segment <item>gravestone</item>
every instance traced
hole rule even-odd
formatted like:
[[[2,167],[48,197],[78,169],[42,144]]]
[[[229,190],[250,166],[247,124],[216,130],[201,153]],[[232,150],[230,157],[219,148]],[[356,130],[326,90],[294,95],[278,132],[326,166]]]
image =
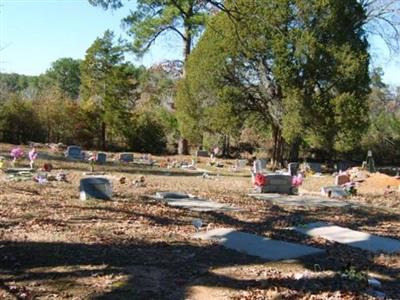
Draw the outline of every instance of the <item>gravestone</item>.
[[[120,153],[119,158],[120,161],[123,162],[130,163],[128,162],[133,162],[134,160],[134,155],[131,153]]]
[[[339,186],[350,182],[350,176],[346,174],[340,174],[335,177],[335,185]]]
[[[297,195],[296,196],[275,194],[267,194],[249,194],[249,196],[253,197],[259,200],[268,201],[276,205],[284,207],[288,206],[297,207],[315,208],[336,207],[357,207],[356,205],[343,201],[330,198],[323,197],[321,196]]]
[[[253,172],[256,173],[261,173],[266,170],[267,160],[263,159],[258,159],[254,161],[253,166]]]
[[[107,158],[107,154],[103,152],[99,152],[101,153],[97,153],[96,162],[102,164],[102,163],[106,163]]]
[[[308,163],[309,166],[311,170],[315,173],[320,173],[322,172],[322,168],[320,163]]]
[[[348,228],[338,226],[322,222],[317,222],[294,228],[297,231],[310,236],[318,237],[322,237],[325,239],[369,251],[374,252],[378,252],[383,251],[389,253],[400,252],[400,241],[398,240],[382,237],[358,231],[352,230]]]
[[[221,244],[225,247],[239,252],[269,260],[278,260],[293,259],[298,257],[323,253],[324,250],[316,248],[295,243],[287,242],[278,240],[274,240],[269,238],[253,234],[243,232],[230,228],[220,228],[205,232],[194,234],[193,238],[199,238],[205,240],[214,240]]]
[[[198,157],[209,157],[209,155],[208,151],[204,150],[197,150],[196,155]]]
[[[67,149],[64,154],[65,154],[66,157],[70,159],[75,159],[80,160],[84,157],[82,155],[82,151],[81,147],[72,145],[73,146],[68,146]]]
[[[346,171],[352,167],[352,163],[347,161],[338,161],[336,164],[336,170],[337,172],[341,172],[342,170],[342,172]]]
[[[108,179],[101,177],[87,177],[89,178],[84,178],[80,180],[80,200],[97,199],[110,200],[112,196],[112,189],[110,181]]]
[[[299,163],[297,162],[292,162],[288,164],[288,173],[292,176],[298,175],[297,174],[299,167]]]
[[[170,206],[184,208],[194,211],[202,212],[215,211],[235,211],[239,209],[220,203],[204,199],[200,199],[189,195],[184,193],[174,192],[157,192],[153,199],[161,200],[165,202]]]
[[[279,193],[290,194],[294,193],[294,189],[292,183],[292,176],[283,174],[277,174],[271,173],[273,174],[269,174],[265,175],[266,182],[264,186],[261,187],[261,192],[264,193]]]
[[[322,195],[325,196],[335,198],[344,198],[348,196],[348,194],[342,187],[338,186],[326,186],[328,187],[323,187],[321,190]]]

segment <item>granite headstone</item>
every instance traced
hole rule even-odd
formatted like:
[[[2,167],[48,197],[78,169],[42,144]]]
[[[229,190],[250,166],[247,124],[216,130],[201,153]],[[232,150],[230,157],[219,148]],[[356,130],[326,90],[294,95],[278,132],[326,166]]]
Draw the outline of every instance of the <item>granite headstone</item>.
[[[122,162],[132,162],[134,161],[134,157],[132,153],[121,153],[119,156],[119,160]]]
[[[65,154],[66,157],[70,159],[77,159],[79,160],[83,158],[82,151],[81,147],[72,145],[73,146],[68,146],[67,149],[64,154]]]
[[[80,180],[80,199],[82,200],[95,199],[110,200],[112,196],[112,189],[110,181],[106,178],[100,177],[87,177],[89,178],[84,178]]]

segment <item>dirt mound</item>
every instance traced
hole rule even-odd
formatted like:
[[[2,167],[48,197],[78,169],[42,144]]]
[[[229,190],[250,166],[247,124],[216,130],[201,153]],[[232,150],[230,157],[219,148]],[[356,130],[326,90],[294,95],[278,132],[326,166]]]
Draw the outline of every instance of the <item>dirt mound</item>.
[[[367,194],[371,193],[373,194],[380,193],[378,194],[384,193],[387,189],[394,190],[398,190],[398,188],[400,184],[400,180],[388,175],[380,173],[371,173],[365,180],[365,181],[359,184],[358,190],[360,193]]]

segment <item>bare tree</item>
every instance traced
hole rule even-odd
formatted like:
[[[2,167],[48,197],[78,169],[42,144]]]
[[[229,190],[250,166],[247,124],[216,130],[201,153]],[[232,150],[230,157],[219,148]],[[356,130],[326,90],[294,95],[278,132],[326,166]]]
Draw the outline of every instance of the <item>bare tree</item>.
[[[365,28],[368,33],[372,35],[379,36],[386,44],[391,52],[395,53],[400,51],[400,0],[360,0],[360,2],[365,9],[367,13],[367,17],[365,25]]]

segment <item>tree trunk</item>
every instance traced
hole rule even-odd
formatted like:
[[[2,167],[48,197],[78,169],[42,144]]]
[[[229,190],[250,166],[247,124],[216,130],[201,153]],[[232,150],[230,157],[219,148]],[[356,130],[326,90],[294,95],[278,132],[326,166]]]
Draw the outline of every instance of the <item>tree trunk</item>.
[[[272,164],[272,168],[275,169],[282,166],[283,162],[284,140],[282,136],[282,132],[280,128],[273,126],[273,145]]]
[[[106,149],[106,125],[104,121],[103,121],[101,125],[101,147],[104,152]]]
[[[289,162],[297,162],[299,158],[299,151],[300,147],[301,139],[298,138],[293,141],[293,142],[290,146],[289,158]]]

